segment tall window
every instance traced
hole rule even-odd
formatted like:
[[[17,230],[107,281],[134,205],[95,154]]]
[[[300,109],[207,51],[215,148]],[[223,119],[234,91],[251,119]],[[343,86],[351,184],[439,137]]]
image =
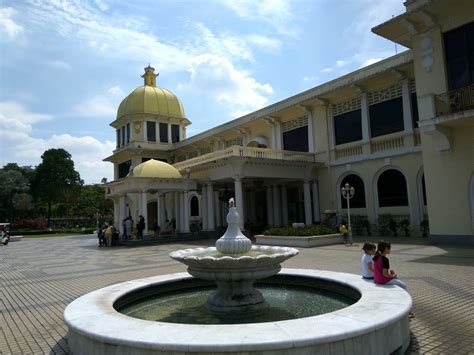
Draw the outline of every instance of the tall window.
[[[351,199],[349,203],[351,208],[366,208],[365,191],[364,184],[362,179],[358,175],[352,174],[347,176],[343,179],[339,188],[339,192],[343,186],[344,187],[346,183],[350,183],[348,184],[355,189],[355,194]],[[343,209],[347,209],[347,201],[340,193],[341,201],[341,205]]]
[[[412,122],[413,128],[414,128],[418,127],[419,115],[418,113],[417,98],[416,92],[412,92],[410,96],[411,109],[412,117]]]
[[[155,122],[149,121],[147,121],[147,140],[150,142],[156,142],[156,126]]]
[[[123,178],[127,176],[129,172],[131,164],[131,160],[129,160],[119,164],[118,169],[118,179]]]
[[[120,146],[120,129],[117,129],[116,132],[116,147],[119,148]]]
[[[377,187],[379,203],[380,207],[408,206],[408,196],[407,191],[406,180],[403,174],[397,170],[391,169],[382,173],[379,178],[377,182]]]
[[[190,201],[190,210],[191,216],[199,216],[199,202],[197,197],[195,196],[193,196]]]
[[[284,149],[287,150],[295,151],[308,152],[309,148],[308,147],[308,126],[304,126],[296,129],[290,130],[283,133],[283,141]]]
[[[130,143],[131,134],[130,127],[130,123],[127,123],[126,128],[126,142],[129,143]]]
[[[121,144],[124,145],[125,145],[126,140],[125,139],[126,130],[125,132],[125,127],[124,125],[121,129]]]
[[[403,106],[401,96],[393,99],[385,101],[369,106],[370,122],[371,136],[376,137],[392,133],[399,132],[404,130],[403,113]]]
[[[172,143],[175,143],[180,141],[179,137],[179,133],[180,127],[181,126],[173,124],[171,127],[171,135]]]
[[[168,143],[168,125],[165,123],[159,123],[159,128],[160,142],[164,143]]]
[[[340,115],[334,116],[335,139],[336,145],[362,140],[361,109],[351,111]]]
[[[452,90],[458,89],[474,83],[474,22],[445,33],[444,38],[447,72],[449,89]]]

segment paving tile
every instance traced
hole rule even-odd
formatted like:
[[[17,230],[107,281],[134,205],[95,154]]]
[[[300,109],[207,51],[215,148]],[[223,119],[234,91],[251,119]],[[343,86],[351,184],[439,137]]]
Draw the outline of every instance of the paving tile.
[[[161,274],[186,271],[186,267],[170,259],[168,255],[172,250],[211,245],[212,241],[204,241],[131,248],[120,247],[112,248],[97,248],[96,239],[92,235],[60,238],[25,239],[0,248],[0,259],[3,267],[2,284],[0,291],[0,354],[67,354],[68,350],[66,337],[67,329],[62,318],[65,307],[77,297],[96,289],[124,281]],[[412,338],[409,354],[474,354],[474,288],[472,284],[474,248],[440,247],[429,245],[426,240],[405,238],[396,239],[384,238],[392,241],[391,265],[405,282],[413,299],[416,316],[410,323]],[[300,255],[285,262],[282,267],[295,268],[324,269],[358,274],[362,243],[367,240],[376,242],[377,238],[356,238],[353,247],[341,245],[304,249],[300,249]]]

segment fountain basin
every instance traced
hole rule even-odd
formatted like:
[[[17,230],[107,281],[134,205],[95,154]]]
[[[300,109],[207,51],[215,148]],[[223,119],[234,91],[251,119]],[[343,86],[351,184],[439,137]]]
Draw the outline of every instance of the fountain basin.
[[[361,279],[358,275],[315,270],[293,269],[283,269],[279,275],[291,275],[305,278],[307,283],[323,281],[345,286],[358,292],[361,296],[359,300],[351,306],[326,314],[310,317],[276,322],[241,324],[211,325],[197,324],[182,324],[147,321],[126,316],[115,310],[114,304],[126,295],[139,291],[144,292],[151,287],[164,286],[184,280],[193,279],[188,273],[172,274],[130,281],[97,290],[78,298],[67,307],[64,313],[64,319],[69,329],[68,342],[72,353],[103,354],[146,354],[167,353],[180,354],[239,353],[243,352],[265,354],[335,353],[340,354],[386,354],[396,351],[404,352],[408,347],[410,339],[408,313],[412,305],[411,297],[403,290],[395,286],[377,286],[372,282]]]

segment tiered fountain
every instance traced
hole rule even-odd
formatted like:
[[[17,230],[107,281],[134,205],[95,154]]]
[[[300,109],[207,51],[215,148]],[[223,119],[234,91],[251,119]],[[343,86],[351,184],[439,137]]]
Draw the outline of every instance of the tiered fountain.
[[[239,217],[233,199],[229,200],[228,229],[216,243],[216,247],[179,250],[169,254],[172,258],[188,265],[188,273],[165,275],[125,282],[94,291],[77,299],[66,308],[64,318],[69,328],[68,341],[72,354],[155,354],[159,353],[188,354],[233,353],[286,354],[292,353],[383,354],[406,350],[410,341],[408,315],[411,305],[411,298],[405,291],[395,286],[379,287],[356,275],[314,270],[284,269],[279,273],[283,261],[298,254],[298,250],[284,247],[254,246],[239,230]],[[254,287],[254,282],[258,282],[258,287],[263,293]],[[210,292],[214,282],[218,287]]]

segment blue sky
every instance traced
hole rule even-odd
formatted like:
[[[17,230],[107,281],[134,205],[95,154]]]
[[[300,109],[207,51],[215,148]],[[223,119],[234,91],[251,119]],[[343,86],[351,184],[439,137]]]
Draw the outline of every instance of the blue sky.
[[[74,1],[58,0],[0,0],[0,167],[9,162],[16,162],[20,165],[37,165],[43,152],[50,148],[63,148],[71,153],[77,169],[86,183],[97,183],[102,177],[113,178],[113,165],[101,161],[115,149],[115,130],[108,125],[113,121],[120,101],[135,88],[143,84],[142,69],[150,63],[160,74],[156,85],[169,89],[179,97],[192,124],[188,129],[188,137],[395,54],[394,44],[369,32],[372,27],[404,12],[403,0],[259,0],[155,0],[121,1],[117,0]]]

